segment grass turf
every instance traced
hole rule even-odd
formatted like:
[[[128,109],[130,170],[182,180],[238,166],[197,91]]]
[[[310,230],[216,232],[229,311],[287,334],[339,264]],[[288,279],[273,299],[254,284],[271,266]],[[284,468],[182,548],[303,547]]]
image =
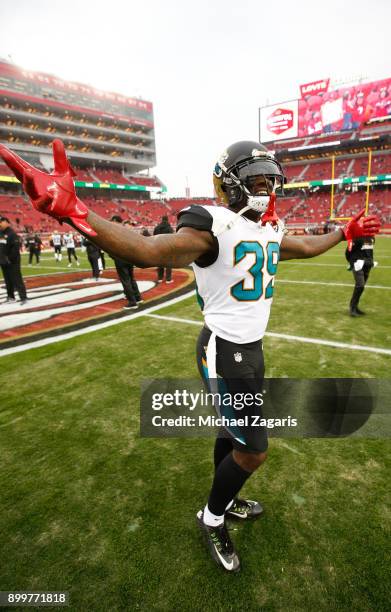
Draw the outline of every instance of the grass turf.
[[[212,472],[212,440],[141,439],[138,434],[140,380],[144,377],[197,377],[193,350],[199,327],[144,317],[111,328],[1,359],[0,416],[2,509],[1,513],[2,553],[0,580],[1,590],[69,590],[72,610],[298,610],[387,610],[389,601],[389,568],[386,558],[390,521],[389,499],[390,441],[359,439],[319,440],[270,439],[270,456],[264,467],[248,481],[245,491],[249,497],[262,499],[267,512],[258,522],[236,525],[232,534],[243,560],[243,572],[235,577],[220,572],[209,558],[195,526],[195,512],[205,503]],[[347,287],[277,283],[269,331],[389,348],[389,289],[366,289],[361,306],[369,312],[366,318],[355,320],[346,315],[351,289]],[[265,341],[267,376],[314,377],[318,376],[389,377],[390,356],[302,343],[267,337]],[[342,267],[280,264],[278,279],[352,283],[351,274],[345,271],[341,247],[310,263],[336,263]],[[194,297],[162,310],[158,314],[201,320]],[[380,264],[390,265],[391,241],[384,238],[377,242]],[[380,267],[371,274],[370,283],[389,287],[389,268]]]
[[[68,268],[68,261],[66,249],[62,248],[62,259],[60,263],[56,261],[52,250],[44,251],[41,253],[39,265],[37,264],[34,257],[32,265],[28,265],[29,256],[28,253],[23,253],[21,257],[22,268],[22,273],[25,278],[32,276],[46,274],[54,274],[58,272],[74,272],[76,271],[91,272],[91,267],[86,252],[81,250],[80,248],[76,248],[77,256],[81,267],[77,266],[75,261],[72,257],[72,267]],[[106,254],[106,264],[108,268],[114,268],[114,261]]]

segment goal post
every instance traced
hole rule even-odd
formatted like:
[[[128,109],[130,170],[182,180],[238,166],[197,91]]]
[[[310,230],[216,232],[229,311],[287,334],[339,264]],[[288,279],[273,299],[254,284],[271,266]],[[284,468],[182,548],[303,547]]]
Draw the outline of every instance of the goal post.
[[[335,156],[332,156],[332,180],[331,184],[330,207],[330,221],[348,221],[352,219],[352,216],[340,217],[334,217],[334,185],[335,163]],[[372,150],[369,150],[368,155],[367,181],[366,195],[365,204],[365,211],[364,216],[367,216],[369,207],[369,200],[370,188],[371,174]]]

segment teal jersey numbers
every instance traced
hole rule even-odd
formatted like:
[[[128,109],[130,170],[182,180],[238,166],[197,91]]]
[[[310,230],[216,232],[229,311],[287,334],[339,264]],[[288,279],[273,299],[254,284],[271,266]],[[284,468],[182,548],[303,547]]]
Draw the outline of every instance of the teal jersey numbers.
[[[251,287],[244,288],[244,279],[231,287],[231,293],[234,298],[239,301],[257,301],[264,295],[266,299],[271,298],[273,294],[273,279],[277,269],[280,248],[278,242],[268,242],[265,249],[258,241],[242,241],[234,247],[234,266],[243,260],[246,256],[250,255],[255,256],[255,262],[248,268],[248,272],[251,274],[253,282]],[[267,273],[272,277],[268,283],[264,292],[264,275],[265,261]]]

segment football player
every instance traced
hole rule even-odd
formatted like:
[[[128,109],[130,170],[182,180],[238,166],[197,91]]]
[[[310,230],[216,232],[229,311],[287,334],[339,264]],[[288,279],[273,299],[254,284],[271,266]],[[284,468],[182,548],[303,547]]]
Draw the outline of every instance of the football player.
[[[52,238],[51,238],[54,251],[54,256],[57,262],[62,260],[62,237],[56,229],[52,234]]]
[[[353,273],[355,285],[349,307],[350,316],[355,317],[360,316],[366,313],[359,308],[359,301],[369,277],[371,269],[377,265],[377,262],[374,262],[373,251],[375,238],[367,237],[365,238],[360,238],[354,241],[351,250],[346,249],[345,256],[349,264],[349,268]]]
[[[291,237],[286,235],[276,213],[276,197],[282,189],[285,179],[282,167],[265,147],[256,142],[242,141],[229,146],[214,166],[213,181],[221,206],[191,206],[179,212],[177,233],[145,237],[118,224],[107,221],[88,209],[77,197],[72,179],[74,175],[61,141],[55,139],[53,146],[55,167],[52,174],[48,175],[32,167],[14,153],[0,145],[0,154],[22,183],[35,208],[57,219],[71,224],[107,252],[140,267],[178,267],[192,265],[195,275],[205,323],[198,342],[198,365],[204,379],[212,389],[216,384],[232,393],[247,392],[253,397],[261,390],[264,373],[262,339],[267,326],[273,295],[274,280],[279,260],[315,257],[346,239],[350,246],[353,239],[363,236],[374,236],[381,225],[376,217],[363,218],[363,210],[343,228],[332,233],[319,236]],[[247,479],[265,461],[267,454],[267,432],[259,427],[233,427],[221,431],[214,448],[215,471],[208,500],[204,508],[197,513],[197,520],[215,561],[228,572],[239,571],[240,561],[225,525],[225,516],[243,519],[259,517],[263,510],[258,502],[237,497]],[[246,413],[256,416],[260,414],[261,407],[251,400]],[[224,416],[231,407],[221,409]]]
[[[64,235],[64,242],[67,249],[68,261],[68,267],[72,267],[72,257],[75,259],[77,266],[80,266],[76,252],[75,247],[75,241],[74,236],[72,232],[68,232],[68,233]]]

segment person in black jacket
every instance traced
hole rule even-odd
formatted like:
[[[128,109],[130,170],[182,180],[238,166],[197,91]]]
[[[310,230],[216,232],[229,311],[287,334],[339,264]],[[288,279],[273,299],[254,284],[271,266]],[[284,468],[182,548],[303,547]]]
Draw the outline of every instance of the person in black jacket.
[[[11,227],[8,218],[0,215],[0,264],[3,274],[7,291],[7,297],[6,302],[15,302],[15,290],[18,292],[21,305],[26,304],[27,300],[26,288],[21,274],[20,245],[20,241],[19,237]]]
[[[137,283],[134,277],[134,266],[115,257],[111,256],[113,258],[116,268],[118,276],[122,284],[124,292],[128,302],[123,308],[126,309],[137,309],[139,304],[143,302]],[[110,221],[122,224],[122,218],[118,215],[113,215]]]
[[[347,248],[344,255],[349,263],[349,268],[353,273],[355,285],[349,307],[351,316],[356,317],[365,314],[358,306],[360,298],[363,292],[369,276],[370,270],[374,267],[373,252],[374,238],[369,237],[365,238],[361,238],[354,240],[350,252]]]
[[[99,280],[100,273],[102,269],[101,253],[102,253],[100,248],[92,242],[85,238],[84,237],[83,244],[86,248],[88,259],[90,263],[92,270],[92,276],[96,281],[100,281]]]
[[[38,234],[33,235],[32,233],[29,233],[25,241],[25,245],[29,252],[29,259],[28,266],[32,265],[33,258],[35,257],[37,265],[39,264],[41,247],[42,243],[41,239]]]
[[[173,229],[170,224],[166,215],[165,214],[162,218],[160,223],[156,226],[154,230],[153,235],[166,234],[173,234]],[[172,267],[157,267],[158,279],[158,283],[163,282],[164,278],[164,272],[166,276],[166,283],[172,283]]]

